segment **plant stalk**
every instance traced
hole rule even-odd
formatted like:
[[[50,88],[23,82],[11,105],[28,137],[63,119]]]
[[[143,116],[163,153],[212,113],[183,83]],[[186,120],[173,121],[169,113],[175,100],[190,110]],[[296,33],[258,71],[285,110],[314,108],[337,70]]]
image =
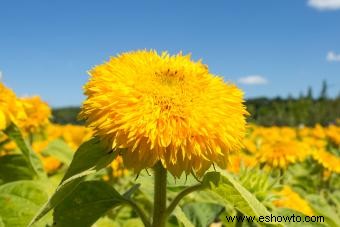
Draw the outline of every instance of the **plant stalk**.
[[[166,222],[166,197],[167,175],[167,171],[163,166],[161,162],[159,161],[154,167],[154,197],[153,218],[153,222],[152,227],[164,227]]]
[[[177,195],[174,199],[170,204],[166,211],[166,217],[171,215],[171,214],[176,207],[178,205],[182,198],[191,193],[195,191],[201,190],[205,188],[204,187],[202,184],[196,184],[198,185],[194,185],[185,189]]]

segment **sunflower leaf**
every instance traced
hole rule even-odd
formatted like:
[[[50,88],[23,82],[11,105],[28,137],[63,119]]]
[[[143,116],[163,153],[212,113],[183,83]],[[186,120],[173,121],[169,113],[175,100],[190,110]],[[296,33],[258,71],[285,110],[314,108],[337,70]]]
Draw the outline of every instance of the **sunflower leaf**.
[[[22,135],[19,128],[14,124],[12,123],[11,125],[7,127],[4,131],[7,136],[15,142],[24,156],[30,168],[38,177],[43,179],[47,178],[46,174],[44,170],[43,165],[41,161],[37,155],[32,149],[30,145],[25,140]]]
[[[8,183],[0,186],[0,216],[4,226],[12,226],[25,227],[38,210],[41,205],[45,202],[48,196],[45,192],[43,183],[35,181],[28,181],[17,181]]]
[[[194,227],[194,225],[188,218],[181,208],[178,205],[174,210],[173,214],[177,219],[178,221],[184,225],[184,227]]]
[[[219,215],[223,208],[224,207],[216,204],[208,203],[188,203],[183,206],[183,210],[186,215],[193,224],[197,227],[201,227],[210,226],[218,215]]]
[[[55,192],[32,220],[30,224],[31,225],[37,221],[60,203],[70,194],[74,191],[79,184],[83,181],[84,177],[90,174],[94,173],[107,166],[116,156],[118,152],[113,152],[106,148],[97,138],[93,138],[80,146],[74,155],[73,159],[70,165],[61,182],[57,188]]]
[[[45,155],[53,156],[62,162],[67,165],[69,165],[72,159],[72,156],[74,152],[64,141],[60,139],[56,139],[49,143],[47,147],[41,152]]]
[[[231,205],[241,212],[243,214],[249,216],[254,216],[257,220],[261,216],[270,216],[270,213],[261,202],[257,200],[255,196],[245,189],[237,180],[233,178],[233,176],[225,172],[221,177],[219,184],[217,186],[211,183],[211,189],[214,194],[218,197],[222,205],[229,206]],[[259,223],[257,223],[261,225],[274,224],[278,226],[282,226],[281,224],[275,223]]]
[[[0,185],[6,183],[14,181],[23,180],[29,180],[34,179],[34,174],[26,161],[26,160],[22,154],[14,154],[12,155],[8,155],[0,156]]]
[[[54,226],[81,226],[85,227],[90,226],[94,223],[109,210],[125,202],[125,198],[109,185],[104,182],[100,181],[86,181],[79,184],[77,188],[59,204],[55,207],[53,217],[54,215]]]

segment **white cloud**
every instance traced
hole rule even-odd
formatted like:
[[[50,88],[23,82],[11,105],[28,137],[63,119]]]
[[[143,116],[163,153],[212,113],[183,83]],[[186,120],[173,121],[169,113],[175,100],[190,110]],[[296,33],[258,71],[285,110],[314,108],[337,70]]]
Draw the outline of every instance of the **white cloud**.
[[[328,62],[329,61],[331,62],[333,61],[340,62],[340,54],[338,54],[333,51],[329,51],[327,54],[326,58]]]
[[[315,8],[319,10],[339,10],[340,8],[340,0],[308,0],[308,5],[311,7]]]
[[[251,76],[242,77],[238,79],[238,82],[242,84],[251,85],[261,85],[266,84],[268,83],[267,79],[259,75],[249,75]]]

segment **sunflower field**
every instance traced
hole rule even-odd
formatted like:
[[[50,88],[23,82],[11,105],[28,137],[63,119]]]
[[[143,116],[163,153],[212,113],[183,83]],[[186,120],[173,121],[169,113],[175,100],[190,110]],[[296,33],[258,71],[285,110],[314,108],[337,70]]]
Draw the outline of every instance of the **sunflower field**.
[[[145,227],[182,226],[186,227],[251,226],[340,226],[340,119],[326,126],[318,124],[313,127],[267,127],[246,123],[246,119],[249,115],[244,105],[243,92],[233,84],[224,82],[221,78],[210,73],[206,65],[191,60],[189,56],[180,54],[172,56],[164,52],[160,54],[154,51],[137,51],[119,55],[89,71],[90,79],[84,87],[86,97],[79,118],[85,120],[85,125],[63,125],[52,123],[51,107],[39,97],[19,97],[8,87],[0,82],[0,226],[11,227],[40,226],[81,227],[92,226]]]

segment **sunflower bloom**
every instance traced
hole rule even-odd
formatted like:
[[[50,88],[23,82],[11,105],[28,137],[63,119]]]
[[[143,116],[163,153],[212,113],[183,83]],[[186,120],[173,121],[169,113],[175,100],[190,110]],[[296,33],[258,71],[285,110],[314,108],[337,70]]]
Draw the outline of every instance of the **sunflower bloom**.
[[[319,163],[326,169],[332,172],[334,172],[340,174],[340,157],[339,157],[328,152],[323,149],[318,149],[320,150],[315,150],[312,154],[313,159],[314,159]]]
[[[340,146],[340,127],[338,126],[333,125],[329,126],[326,130],[326,134],[327,136],[335,145]]]
[[[192,170],[199,174],[203,174],[214,162],[222,167],[226,166],[228,153],[240,149],[245,132],[245,117],[247,113],[243,104],[243,93],[235,85],[223,82],[223,78],[215,76],[209,72],[207,66],[200,62],[193,62],[190,57],[179,54],[171,57],[166,51],[160,55],[155,51],[148,51],[144,50],[122,54],[101,65],[94,67],[89,73],[91,77],[85,88],[87,99],[83,104],[82,110],[80,115],[93,130],[95,135],[110,143],[113,149],[118,148],[126,148],[122,155],[124,166],[139,171],[144,168],[152,167],[158,160],[174,175],[179,177],[184,170],[188,175]]]
[[[34,97],[29,97],[21,98],[20,100],[22,103],[28,119],[19,122],[19,125],[25,132],[32,133],[40,132],[43,129],[49,124],[49,120],[51,116],[51,110],[47,103],[43,102],[40,97],[36,96],[32,96]]]
[[[14,92],[6,87],[3,83],[0,82],[0,130],[7,128],[12,122],[16,124],[18,120],[22,120],[26,118],[26,116],[25,112],[21,103],[17,98]]]
[[[272,201],[276,207],[280,207],[287,208],[298,211],[306,215],[312,216],[314,213],[307,201],[300,196],[299,194],[294,191],[288,186],[284,186],[282,190],[277,193],[281,198],[277,200]]]
[[[70,147],[72,150],[76,151],[79,146],[84,142],[88,140],[92,137],[92,133],[90,129],[83,126],[73,125],[63,125],[65,126],[61,126],[62,130],[61,136],[64,140]]]
[[[45,157],[41,156],[41,157],[43,164],[44,168],[48,173],[52,173],[58,170],[61,165],[61,162],[57,159],[51,156]]]
[[[304,159],[309,153],[309,147],[302,143],[297,141],[275,141],[263,144],[256,155],[259,162],[271,167],[284,169],[290,164],[300,161],[304,160]]]
[[[236,155],[235,154],[231,155],[230,156],[229,161],[229,165],[227,166],[227,170],[234,173],[239,173],[242,167],[248,168],[252,168],[256,166],[257,162],[257,160],[252,156],[240,153]]]

